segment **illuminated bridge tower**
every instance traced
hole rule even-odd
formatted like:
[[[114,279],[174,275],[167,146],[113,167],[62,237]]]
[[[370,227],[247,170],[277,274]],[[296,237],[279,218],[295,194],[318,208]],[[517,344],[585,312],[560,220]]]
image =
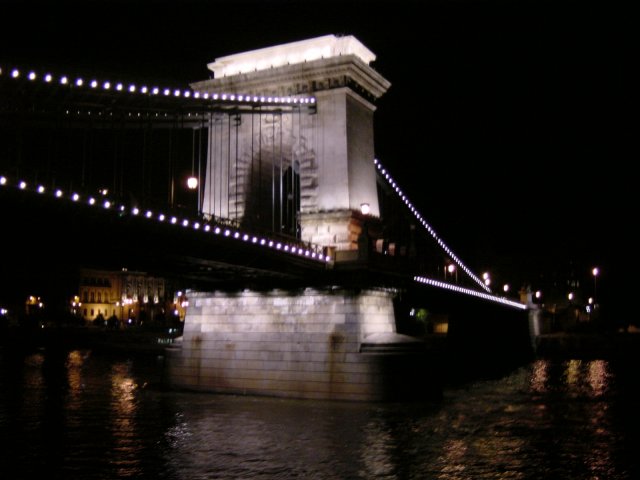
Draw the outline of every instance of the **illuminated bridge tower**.
[[[374,159],[373,127],[374,101],[386,92],[391,84],[371,67],[376,56],[354,37],[329,35],[223,57],[208,65],[214,75],[212,79],[192,84],[196,91],[210,94],[291,99],[292,106],[300,108],[286,112],[258,107],[249,115],[240,115],[234,120],[228,116],[211,121],[209,151],[203,190],[202,210],[205,215],[233,219],[244,225],[296,237],[321,246],[344,250],[355,250],[360,229],[359,213],[363,204],[368,204],[369,215],[379,216]],[[298,99],[311,96],[313,104],[300,104]]]
[[[355,38],[332,35],[220,58],[209,66],[216,78],[191,85],[198,93],[235,101],[265,97],[265,101],[255,101],[250,113],[222,111],[219,117],[210,119],[208,157],[201,205],[203,214],[235,220],[245,226],[293,236],[324,247],[343,251],[345,260],[357,249],[363,218],[361,206],[368,203],[370,216],[379,216],[373,138],[373,101],[387,91],[390,84],[369,66],[375,56]],[[191,291],[182,342],[170,354],[170,377],[172,384],[181,388],[221,392],[237,392],[319,399],[375,400],[399,397],[429,385],[422,373],[425,362],[422,342],[396,333],[393,291],[369,286],[307,286],[302,279],[295,285],[272,285],[256,289],[236,287],[218,291]]]

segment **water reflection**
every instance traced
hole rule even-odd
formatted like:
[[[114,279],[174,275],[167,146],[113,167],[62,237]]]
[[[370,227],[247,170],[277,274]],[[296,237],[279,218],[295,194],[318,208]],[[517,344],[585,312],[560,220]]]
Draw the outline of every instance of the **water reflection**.
[[[113,452],[110,461],[116,468],[116,472],[119,477],[128,477],[140,473],[139,467],[140,463],[139,454],[141,447],[135,418],[137,407],[136,391],[137,385],[130,372],[130,363],[118,363],[113,366],[110,373],[111,389],[111,399],[110,404],[112,411],[110,417],[112,421]]]
[[[362,404],[305,401],[161,391],[145,387],[157,370],[157,365],[132,360],[107,358],[84,351],[57,353],[42,351],[11,360],[0,356],[0,431],[13,442],[0,453],[0,467],[5,471],[19,469],[25,478],[47,469],[49,477],[71,479],[162,478],[167,480],[216,478],[395,479],[487,479],[584,478],[631,479],[638,472],[634,443],[640,408],[638,396],[620,397],[619,370],[605,360],[556,362],[541,359],[500,379],[479,381],[447,389],[441,403]]]

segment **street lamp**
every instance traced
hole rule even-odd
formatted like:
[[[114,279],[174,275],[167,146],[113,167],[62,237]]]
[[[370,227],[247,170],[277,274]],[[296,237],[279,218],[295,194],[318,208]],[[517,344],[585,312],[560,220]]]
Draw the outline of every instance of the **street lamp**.
[[[452,263],[447,266],[447,272],[452,275],[455,274],[455,280],[457,284],[457,273],[456,266]]]
[[[592,270],[592,274],[594,278],[594,302],[597,297],[597,276],[598,276],[600,272],[598,267],[594,267]]]
[[[198,184],[198,179],[194,176],[190,176],[187,180],[187,186],[190,190],[194,190],[197,188]]]

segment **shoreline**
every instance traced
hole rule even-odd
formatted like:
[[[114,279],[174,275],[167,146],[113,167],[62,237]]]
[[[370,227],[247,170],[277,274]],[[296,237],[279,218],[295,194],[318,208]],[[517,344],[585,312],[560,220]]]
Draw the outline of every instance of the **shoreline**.
[[[640,359],[640,333],[635,332],[573,333],[560,332],[540,335],[535,339],[535,354],[537,358],[592,359],[623,360]]]

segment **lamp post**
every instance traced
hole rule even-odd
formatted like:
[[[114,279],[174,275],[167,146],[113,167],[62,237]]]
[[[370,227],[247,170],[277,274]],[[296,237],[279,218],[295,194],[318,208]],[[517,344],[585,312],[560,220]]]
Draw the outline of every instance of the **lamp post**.
[[[455,273],[455,281],[457,284],[457,271],[456,266],[452,263],[448,265],[446,271],[453,276]]]
[[[595,304],[597,297],[597,276],[598,276],[600,272],[598,267],[594,267],[592,270],[592,274],[594,279],[594,297],[593,295],[594,301],[594,307],[595,309]]]

